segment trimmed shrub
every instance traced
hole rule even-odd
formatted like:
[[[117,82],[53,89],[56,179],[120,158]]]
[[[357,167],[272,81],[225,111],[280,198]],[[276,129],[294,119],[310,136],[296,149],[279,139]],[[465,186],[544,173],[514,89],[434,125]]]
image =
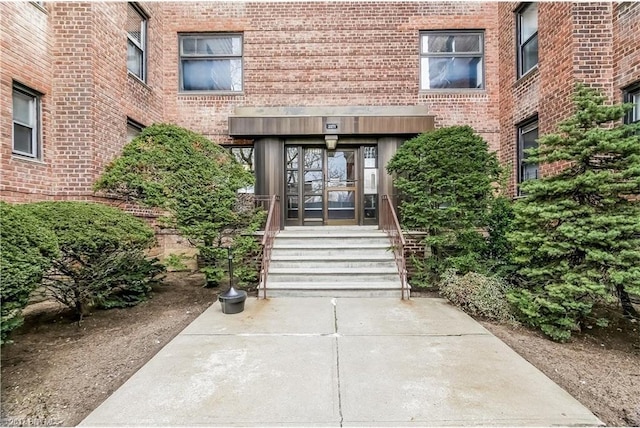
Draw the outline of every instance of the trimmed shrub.
[[[225,273],[227,264],[227,251],[224,247],[232,237],[234,264],[244,268],[237,271],[246,280],[257,277],[257,265],[252,257],[257,245],[240,241],[243,234],[249,235],[257,229],[264,218],[263,210],[248,208],[239,203],[237,191],[252,184],[254,179],[253,174],[245,169],[230,152],[201,135],[180,127],[168,124],[156,124],[146,128],[123,149],[123,153],[109,165],[94,187],[129,201],[165,210],[167,214],[163,220],[168,226],[175,228],[199,249],[199,263],[209,285],[219,284]]]
[[[505,298],[511,287],[502,279],[473,272],[469,272],[463,276],[458,275],[452,270],[447,270],[439,284],[439,289],[442,296],[471,315],[483,317],[487,319],[504,323],[515,324],[517,323],[511,306]]]
[[[1,309],[0,329],[1,333],[0,343],[4,344],[7,340],[10,332],[22,324],[23,320],[21,314],[23,308],[27,305],[30,294],[40,284],[43,274],[51,265],[52,261],[58,254],[58,248],[55,235],[45,227],[41,223],[37,218],[29,214],[19,205],[10,205],[0,200],[0,287]]]
[[[96,203],[76,202],[43,202],[25,205],[24,209],[37,218],[56,235],[61,255],[53,261],[52,269],[45,275],[43,283],[53,298],[72,309],[80,319],[85,315],[90,307],[108,308],[133,306],[147,298],[157,275],[164,270],[156,259],[148,260],[143,252],[154,243],[154,231],[147,224],[131,215],[115,208]]]
[[[403,144],[386,166],[389,173],[395,174],[394,183],[400,195],[399,211],[403,228],[414,229],[429,232],[424,241],[427,259],[416,264],[419,275],[427,280],[436,281],[450,267],[462,273],[484,269],[486,243],[482,231],[487,225],[487,216],[493,192],[492,184],[500,175],[500,168],[495,153],[489,152],[487,143],[468,126],[451,126],[417,136]]]

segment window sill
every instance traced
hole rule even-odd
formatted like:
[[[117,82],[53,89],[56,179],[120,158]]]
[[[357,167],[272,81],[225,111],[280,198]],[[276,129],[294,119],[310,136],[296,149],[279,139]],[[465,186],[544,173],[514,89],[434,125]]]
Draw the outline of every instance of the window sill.
[[[186,91],[179,91],[177,96],[223,96],[227,97],[240,96],[245,96],[244,91]]]
[[[40,2],[32,1],[30,3],[41,11],[45,13],[46,14],[48,14],[48,12],[44,5],[39,3]]]
[[[529,70],[524,74],[522,76],[518,77],[513,86],[515,87],[519,85],[523,82],[531,78],[534,78],[531,76],[535,76],[538,75],[538,64],[537,64]]]
[[[486,94],[487,92],[486,88],[446,88],[442,89],[419,89],[419,95],[432,94]]]
[[[29,156],[18,154],[20,153],[12,153],[12,159],[20,161],[25,161],[27,162],[41,165],[45,165],[45,163],[42,159],[29,157]]]
[[[152,91],[152,87],[150,86],[143,80],[133,73],[131,71],[127,70],[128,77],[132,79],[137,83],[141,85],[145,88],[150,91]]]

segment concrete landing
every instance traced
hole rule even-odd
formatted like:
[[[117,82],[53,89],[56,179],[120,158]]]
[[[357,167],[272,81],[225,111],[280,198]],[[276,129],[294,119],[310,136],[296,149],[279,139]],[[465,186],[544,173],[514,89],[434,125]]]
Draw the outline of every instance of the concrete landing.
[[[441,299],[335,298],[308,298],[249,299],[242,314],[222,315],[219,304],[214,304],[165,347],[79,425],[85,426],[291,426],[471,426],[482,425],[501,426],[602,425],[600,421],[572,397],[472,319]]]

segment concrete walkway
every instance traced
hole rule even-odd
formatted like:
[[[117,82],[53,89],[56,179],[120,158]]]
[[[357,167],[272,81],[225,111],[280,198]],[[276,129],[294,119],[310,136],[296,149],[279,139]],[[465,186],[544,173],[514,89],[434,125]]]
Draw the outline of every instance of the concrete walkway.
[[[281,298],[264,301],[248,298],[244,312],[234,315],[222,315],[219,303],[214,304],[165,347],[80,424],[86,426],[399,426],[487,425],[496,426],[603,425],[600,421],[572,397],[471,318],[440,299],[338,298]]]

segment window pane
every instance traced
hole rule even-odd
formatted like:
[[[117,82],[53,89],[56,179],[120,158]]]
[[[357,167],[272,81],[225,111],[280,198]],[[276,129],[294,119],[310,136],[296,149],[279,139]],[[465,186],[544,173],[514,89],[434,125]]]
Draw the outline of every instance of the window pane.
[[[528,39],[537,32],[538,28],[537,15],[537,3],[532,3],[523,10],[520,15],[520,43],[524,43]]]
[[[13,134],[14,141],[13,144],[13,149],[19,152],[29,154],[35,156],[33,145],[32,143],[33,139],[33,129],[14,123]]]
[[[322,196],[306,196],[304,199],[304,219],[313,218],[321,219],[323,216],[323,200]]]
[[[132,125],[131,124],[127,124],[127,142],[131,142],[141,131],[139,128]]]
[[[431,57],[422,62],[424,75],[428,80],[428,86],[424,89],[455,88],[482,88],[483,77],[482,74],[482,57]]]
[[[290,169],[297,169],[298,167],[298,148],[296,147],[287,147],[286,153],[287,159],[287,168]]]
[[[253,147],[232,147],[231,152],[235,157],[247,170],[254,171],[254,152]]]
[[[287,171],[287,194],[298,194],[298,171],[294,170],[292,171]]]
[[[304,174],[304,190],[305,194],[320,194],[323,189],[323,175],[322,171],[306,171]]]
[[[33,97],[14,90],[13,93],[13,120],[18,121],[26,125],[34,126],[35,98]]]
[[[376,218],[377,216],[376,201],[377,203],[377,195],[373,195],[365,194],[363,203],[364,209],[364,218]]]
[[[137,76],[142,78],[143,63],[143,52],[136,46],[130,41],[128,41],[127,56],[127,66],[128,70]]]
[[[446,53],[450,52],[463,53],[472,53],[481,52],[481,39],[479,34],[460,34],[458,35],[427,35],[423,36],[423,53]]]
[[[537,127],[523,133],[522,138],[522,146],[523,150],[534,148],[538,147],[537,141],[538,135],[538,131]],[[527,156],[525,153],[524,155],[525,159]]]
[[[313,149],[305,149],[304,152],[304,165],[303,165],[305,169],[322,169],[322,164],[323,150],[321,149],[311,148]]]
[[[631,112],[631,122],[633,122],[640,121],[640,91],[630,94],[630,102],[633,103],[633,108]]]
[[[535,66],[538,62],[538,44],[537,35],[522,47],[522,72],[523,74]]]
[[[132,5],[129,5],[127,18],[126,25],[126,30],[130,38],[134,39],[141,47],[142,44],[142,25],[143,19],[139,13],[135,9]]]
[[[182,60],[182,68],[183,90],[211,90],[242,91],[242,64],[240,59],[199,60]]]
[[[230,55],[237,56],[242,55],[242,38],[238,36],[193,37],[187,37],[182,37],[182,54],[187,55],[210,56]]]
[[[290,196],[287,200],[287,218],[292,219],[297,219],[299,214],[298,213],[298,206],[299,204],[298,199],[299,201],[298,196]]]

